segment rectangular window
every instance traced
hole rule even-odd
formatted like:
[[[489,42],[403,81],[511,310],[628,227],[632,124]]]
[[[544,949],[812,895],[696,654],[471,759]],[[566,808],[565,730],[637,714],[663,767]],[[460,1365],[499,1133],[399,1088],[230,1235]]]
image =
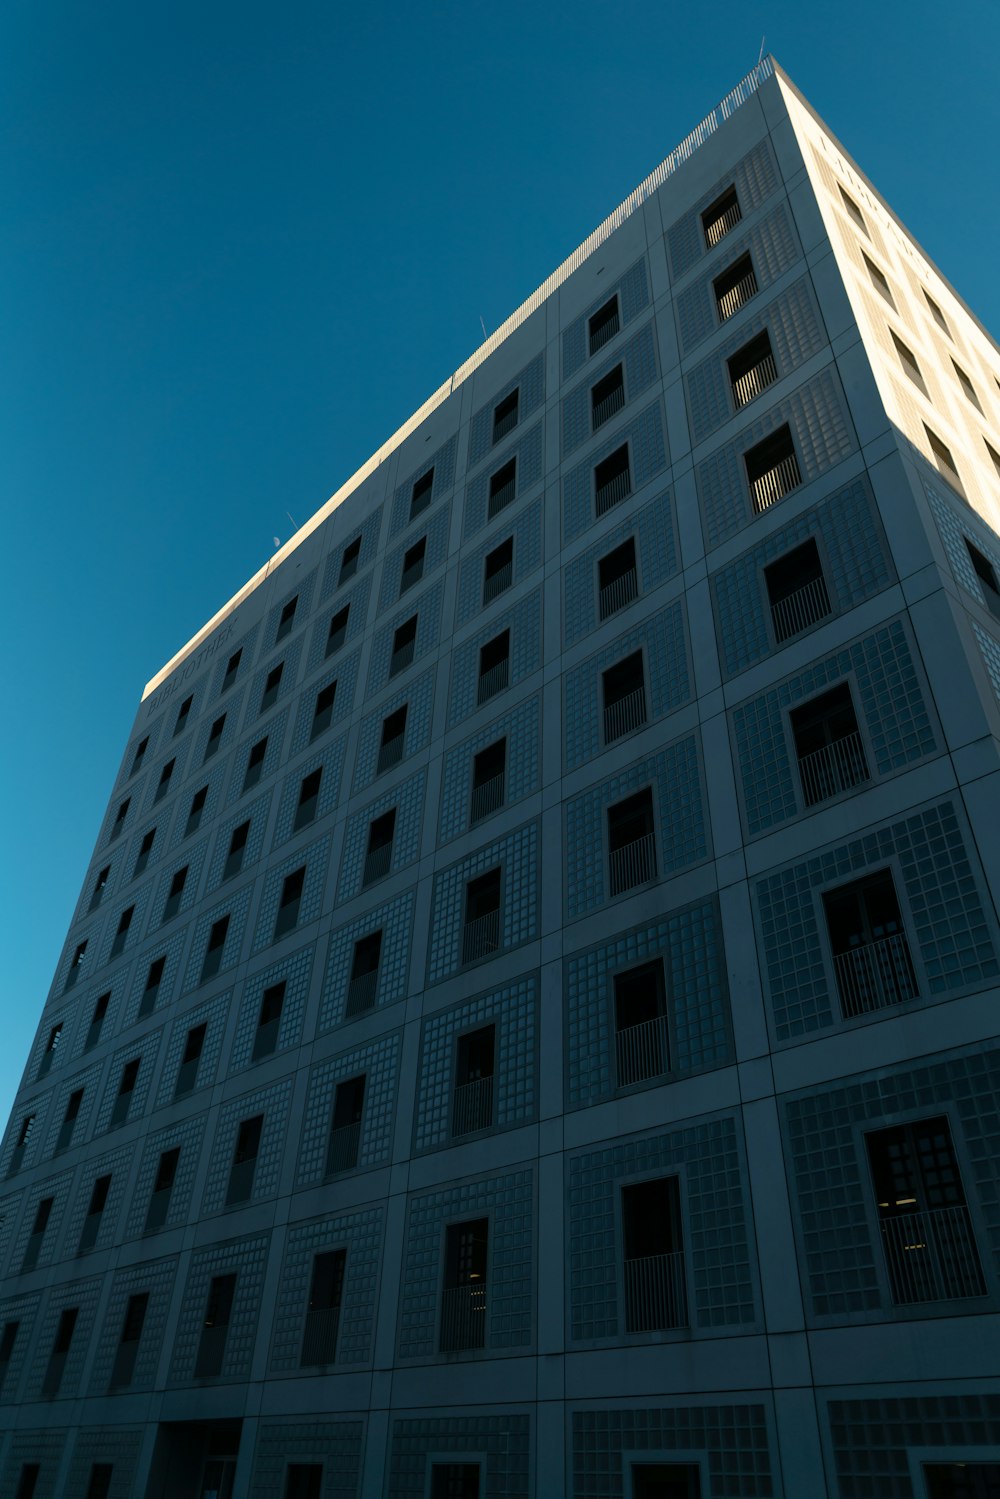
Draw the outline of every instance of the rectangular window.
[[[178,1071],[174,1092],[175,1100],[192,1091],[196,1086],[198,1070],[207,1031],[207,1022],[201,1022],[188,1030],[184,1049]]]
[[[44,1051],[40,1061],[35,1081],[40,1081],[50,1070],[56,1057],[61,1040],[63,1031],[63,1023],[59,1023],[50,1029],[49,1037]]]
[[[318,805],[318,799],[324,767],[320,766],[302,779],[293,824],[293,833],[313,822],[316,816]]]
[[[485,556],[484,564],[483,603],[484,607],[511,586],[513,575],[513,536],[509,536]]]
[[[345,1018],[351,1018],[375,1007],[382,942],[382,930],[380,929],[354,942],[351,971],[345,1008]]]
[[[35,1215],[25,1249],[20,1269],[21,1275],[36,1268],[42,1244],[54,1202],[54,1197],[47,1197],[40,1200],[37,1205]]]
[[[134,776],[141,766],[149,744],[149,736],[145,736],[139,743],[136,748],[129,776]]]
[[[186,725],[193,703],[193,695],[189,695],[180,705],[176,719],[173,733],[175,737],[182,732]]]
[[[409,516],[410,522],[431,504],[435,471],[433,466],[414,482],[412,490]]]
[[[879,267],[862,251],[862,257],[871,281],[880,294],[895,311],[897,306],[894,301],[889,283],[886,277]]]
[[[450,1225],[446,1228],[444,1278],[442,1297],[439,1346],[441,1352],[481,1349],[486,1347],[486,1324],[489,1230],[488,1218]]]
[[[335,1363],[339,1313],[343,1292],[346,1262],[346,1250],[340,1249],[314,1255],[300,1359],[300,1367],[324,1366]]]
[[[742,214],[735,187],[731,185],[700,215],[707,248],[712,249],[731,231],[742,218]]]
[[[142,1292],[129,1296],[109,1382],[109,1389],[119,1389],[131,1385],[149,1301],[149,1292]]]
[[[54,1154],[66,1150],[71,1143],[77,1118],[81,1107],[84,1094],[82,1087],[70,1093],[54,1149]]]
[[[158,999],[166,962],[166,954],[158,957],[152,961],[147,972],[147,976],[137,1013],[137,1019],[143,1018],[154,1011]]]
[[[800,485],[802,481],[789,426],[785,423],[765,439],[745,452],[744,459],[752,506],[756,513],[762,513]]]
[[[252,1053],[252,1061],[257,1062],[274,1053],[278,1043],[282,1011],[286,992],[286,981],[283,980],[266,988],[263,993],[259,1012]]]
[[[631,493],[632,486],[628,443],[625,443],[596,465],[594,471],[596,517],[602,516]]]
[[[594,384],[590,392],[591,406],[592,430],[595,431],[625,406],[625,389],[622,363],[616,367]]]
[[[11,1156],[10,1162],[6,1176],[11,1177],[20,1169],[29,1144],[34,1133],[37,1115],[29,1114],[22,1118]]]
[[[68,970],[64,989],[64,993],[76,984],[85,958],[89,939],[85,939],[77,945]]]
[[[456,1050],[455,1079],[452,1109],[452,1137],[464,1136],[491,1127],[493,1123],[493,1087],[495,1067],[496,1027],[491,1024],[459,1037]]]
[[[908,376],[918,387],[924,395],[929,395],[918,361],[908,346],[898,337],[894,330],[890,329],[891,337],[902,367]]]
[[[176,764],[176,759],[172,757],[162,768],[155,794],[154,801],[158,802],[167,794]]]
[[[668,1024],[663,962],[659,959],[614,975],[613,981],[617,1085],[623,1087],[665,1077],[669,1070]]]
[[[188,873],[188,866],[184,866],[173,873],[164,908],[162,918],[163,924],[173,918],[179,913]]]
[[[479,668],[477,692],[477,703],[481,705],[509,686],[510,652],[510,629],[505,629],[481,648],[479,654]]]
[[[686,1327],[688,1323],[678,1178],[665,1177],[623,1187],[621,1193],[625,1326],[629,1333],[646,1332]]]
[[[832,612],[816,540],[809,539],[764,568],[764,577],[776,645],[780,644],[810,628]]]
[[[399,763],[403,759],[408,706],[405,704],[387,716],[382,724],[376,774],[381,774]]]
[[[906,1305],[980,1297],[987,1291],[948,1121],[944,1116],[867,1133],[866,1142],[880,1225],[883,1249],[893,1305]]]
[[[203,983],[218,973],[223,957],[230,920],[228,913],[213,923],[209,934],[199,982]]]
[[[40,1470],[40,1464],[31,1462],[21,1464],[17,1488],[13,1499],[35,1499]]]
[[[206,762],[218,752],[221,743],[227,715],[222,714],[212,723],[204,755],[204,762]]]
[[[156,831],[155,827],[146,832],[141,842],[133,872],[133,878],[138,877],[146,868],[154,843]]]
[[[222,878],[226,880],[238,874],[242,867],[250,829],[252,822],[248,819],[234,829],[231,836]]]
[[[327,1145],[326,1164],[326,1175],[331,1175],[355,1168],[358,1162],[361,1128],[366,1087],[366,1075],[362,1074],[336,1084]]]
[[[925,289],[924,294],[928,307],[935,321],[938,325],[950,338],[951,336],[948,324],[940,307]]]
[[[345,642],[348,625],[350,605],[348,603],[331,617],[325,649],[325,654],[327,658],[341,648]]]
[[[109,1130],[126,1123],[136,1085],[142,1058],[133,1058],[125,1064],[122,1071],[118,1089],[113,1105],[108,1126]]]
[[[747,405],[778,379],[778,373],[768,331],[764,329],[727,360],[727,366],[733,403],[737,410]]]
[[[105,892],[111,872],[111,865],[101,868],[96,878],[88,909],[89,913],[93,911],[99,906]]]
[[[984,444],[996,474],[996,478],[1000,478],[1000,454],[984,437]]]
[[[237,1278],[235,1272],[212,1278],[210,1285],[195,1365],[195,1378],[207,1378],[216,1377],[222,1373],[229,1325],[231,1318]]]
[[[319,690],[316,697],[310,736],[310,740],[314,739],[327,730],[332,722],[333,712],[338,682],[334,680]]]
[[[109,1463],[94,1463],[91,1467],[89,1480],[85,1499],[111,1499],[111,1485],[113,1473],[113,1465]]]
[[[602,673],[602,686],[604,709],[604,743],[608,744],[637,730],[646,724],[647,718],[643,663],[643,652],[639,650],[630,654]]]
[[[262,776],[268,743],[268,737],[264,736],[252,746],[248,759],[242,787],[242,794],[258,783]]]
[[[698,1467],[692,1464],[662,1463],[633,1463],[631,1470],[632,1482],[631,1499],[701,1499],[702,1491]]]
[[[974,407],[982,414],[982,407],[975,389],[968,374],[953,360],[952,362],[956,377],[965,396]]]
[[[109,838],[109,842],[119,836],[124,826],[129,811],[131,798],[125,798],[118,806],[113,826]]]
[[[188,816],[184,836],[187,837],[197,830],[207,800],[208,786],[206,785],[198,789],[194,794]]]
[[[62,1310],[43,1380],[41,1392],[44,1397],[53,1398],[58,1394],[65,1366],[71,1346],[79,1311],[79,1307],[70,1307]]]
[[[652,796],[651,790],[647,788],[607,808],[610,891],[612,896],[620,895],[655,878],[657,873]]]
[[[277,701],[284,668],[284,662],[279,662],[267,675],[265,682],[260,705],[260,713],[264,713]]]
[[[77,1249],[77,1255],[81,1255],[91,1250],[96,1244],[112,1181],[111,1174],[105,1174],[95,1179],[92,1189]]]
[[[500,947],[502,872],[499,867],[469,882],[466,887],[462,953],[463,963],[476,962],[498,951]]]
[[[399,591],[400,596],[417,583],[423,575],[426,550],[426,537],[422,537],[404,553]]]
[[[338,582],[338,586],[341,586],[356,574],[359,563],[361,548],[361,539],[359,535],[347,545],[343,550]]]
[[[98,1043],[112,993],[108,991],[97,998],[88,1029],[83,1050],[87,1051]]]
[[[396,810],[394,807],[370,823],[367,849],[361,885],[367,886],[383,878],[389,874],[391,866]]]
[[[921,1466],[927,1490],[927,1499],[1000,1499],[1000,1463],[984,1462],[969,1462],[963,1458],[943,1463],[926,1463]]]
[[[855,201],[848,194],[842,186],[838,184],[840,194],[843,204],[852,220],[864,233],[868,235],[867,225],[861,210]]]
[[[845,681],[791,711],[790,722],[805,806],[812,806],[852,789],[870,779],[870,773],[849,686]]]
[[[965,536],[965,544],[975,573],[980,584],[984,602],[991,613],[1000,619],[1000,586],[993,563]]]
[[[430,1499],[480,1499],[480,1465],[465,1463],[433,1463],[431,1473],[431,1488]]]
[[[924,428],[926,436],[938,469],[948,481],[964,493],[960,476],[952,453],[944,443],[925,423]]]
[[[824,893],[823,902],[843,1016],[849,1018],[913,999],[917,993],[914,968],[891,872],[884,869]]]
[[[473,759],[470,822],[474,824],[494,814],[504,805],[507,744],[506,738],[502,738],[476,754]]]
[[[618,298],[616,293],[596,311],[588,320],[588,335],[589,355],[593,355],[621,330]]]
[[[283,606],[279,619],[275,640],[275,644],[289,634],[293,627],[298,601],[298,594]]]
[[[174,1147],[161,1153],[147,1211],[143,1232],[147,1234],[154,1232],[163,1227],[166,1222],[172,1190],[175,1183],[180,1154],[180,1147]]]
[[[286,1467],[286,1478],[283,1499],[321,1499],[323,1468],[322,1464],[314,1463],[289,1463]]]
[[[120,916],[118,926],[109,953],[109,961],[120,955],[124,951],[128,934],[134,914],[135,909],[134,905],[124,909]]]
[[[240,1122],[230,1172],[226,1198],[226,1207],[232,1206],[249,1201],[251,1197],[264,1120],[265,1115],[261,1114]]]
[[[717,312],[720,322],[727,320],[742,308],[758,293],[759,287],[750,254],[746,252],[712,282]]]
[[[236,679],[242,656],[242,648],[240,648],[229,658],[221,687],[220,692],[225,692],[232,686]]]
[[[19,1320],[9,1320],[3,1324],[2,1334],[0,1332],[0,1391],[2,1391],[13,1355],[20,1326]]]
[[[635,542],[631,537],[598,561],[599,618],[604,620],[628,605],[638,597],[638,585]]]
[[[278,940],[297,926],[307,866],[302,866],[284,878],[274,930],[274,941]]]
[[[488,519],[491,520],[514,500],[516,489],[516,459],[512,458],[491,475],[489,483],[488,506]]]
[[[516,427],[519,417],[519,387],[503,398],[495,407],[493,413],[492,440],[494,445],[503,439]]]
[[[392,677],[410,665],[414,657],[417,630],[418,616],[414,615],[395,630],[389,670],[389,676]]]

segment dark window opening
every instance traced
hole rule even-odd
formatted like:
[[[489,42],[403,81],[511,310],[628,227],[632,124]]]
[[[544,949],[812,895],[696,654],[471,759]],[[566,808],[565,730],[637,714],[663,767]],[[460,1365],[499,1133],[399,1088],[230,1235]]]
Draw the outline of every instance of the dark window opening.
[[[158,998],[166,963],[166,955],[164,954],[153,960],[148,969],[146,981],[137,1012],[137,1019],[143,1018],[154,1011]]]
[[[924,423],[924,428],[927,439],[938,468],[953,486],[957,488],[964,494],[962,483],[954,458],[950,450],[938,436]]]
[[[389,670],[389,677],[395,675],[410,665],[414,657],[418,617],[414,615],[395,630]]]
[[[184,699],[179,708],[173,732],[175,736],[182,732],[186,725],[193,703],[193,695],[190,695]]]
[[[759,287],[750,255],[746,252],[712,282],[717,310],[720,321],[724,321],[733,316],[757,294]]]
[[[463,1223],[449,1225],[446,1230],[444,1276],[441,1311],[439,1346],[441,1352],[459,1351],[485,1348],[489,1231],[488,1219],[483,1218]]]
[[[134,1058],[124,1065],[111,1113],[108,1128],[118,1127],[126,1122],[140,1070],[141,1058]]]
[[[950,329],[941,309],[934,299],[924,289],[924,295],[929,309],[935,321],[942,330],[951,338]]]
[[[737,410],[747,405],[778,379],[778,372],[768,332],[764,329],[727,360],[727,365],[733,402]]]
[[[896,306],[888,280],[879,267],[862,251],[862,256],[871,281],[874,286],[891,307],[896,311]]]
[[[810,628],[832,612],[816,540],[809,539],[764,568],[764,576],[775,640],[779,644]]]
[[[467,1135],[490,1127],[493,1122],[493,1085],[495,1068],[496,1026],[491,1024],[459,1037],[456,1054],[455,1082],[452,1111],[452,1134],[456,1137]]]
[[[149,736],[145,736],[138,744],[135,751],[129,775],[133,776],[141,766],[149,744]]]
[[[849,215],[856,225],[868,236],[868,230],[867,225],[861,210],[855,201],[849,195],[839,183],[838,185],[842,201]]]
[[[37,1205],[34,1219],[24,1252],[20,1269],[20,1273],[24,1274],[36,1268],[42,1244],[54,1202],[54,1197],[47,1197],[40,1200]]]
[[[264,1119],[264,1115],[260,1114],[240,1122],[230,1171],[226,1197],[226,1207],[241,1204],[251,1199]]]
[[[502,877],[499,867],[469,882],[466,888],[465,917],[463,929],[463,964],[478,961],[499,950],[501,933],[500,928]]]
[[[77,944],[67,972],[67,976],[64,987],[64,992],[68,991],[77,982],[86,953],[89,939],[84,939],[81,943]]]
[[[302,866],[284,878],[274,930],[275,941],[294,929],[298,922],[306,872],[306,866]]]
[[[338,587],[342,585],[355,575],[359,564],[361,548],[361,538],[359,535],[344,547],[338,581]]]
[[[735,187],[730,185],[701,215],[702,224],[707,248],[712,249],[731,231],[742,218],[742,214]]]
[[[293,825],[293,831],[297,831],[314,821],[317,813],[319,794],[323,771],[321,765],[302,779]]]
[[[927,1499],[1000,1499],[1000,1463],[967,1462],[964,1458],[953,1462],[923,1464],[924,1479],[927,1487]]]
[[[325,656],[328,657],[341,647],[345,642],[347,631],[350,605],[348,604],[331,617],[325,649]]]
[[[223,957],[231,915],[227,914],[214,922],[211,928],[202,967],[201,978],[202,983],[218,973]]]
[[[286,1479],[283,1499],[321,1499],[323,1470],[322,1464],[310,1463],[289,1463],[286,1468]]]
[[[591,404],[592,430],[596,430],[623,408],[625,403],[625,388],[622,364],[618,364],[614,369],[595,383],[590,392]]]
[[[101,868],[96,878],[88,909],[91,912],[99,906],[105,892],[111,872],[111,865]]]
[[[61,1042],[64,1025],[60,1022],[51,1028],[48,1039],[37,1070],[36,1081],[40,1080],[48,1074],[56,1057]]]
[[[371,1009],[375,1005],[382,941],[382,929],[355,941],[345,1009],[345,1018],[350,1018]]]
[[[596,465],[594,472],[596,516],[600,517],[631,494],[632,486],[628,444],[625,443]]]
[[[283,606],[279,619],[275,639],[275,644],[290,633],[293,627],[298,601],[297,595]]]
[[[517,424],[519,417],[519,388],[511,392],[498,403],[493,411],[492,442],[496,444],[512,431]]]
[[[118,806],[114,823],[109,838],[109,842],[121,834],[130,806],[130,798],[125,798]]]
[[[665,1076],[669,1070],[668,1026],[663,961],[657,960],[615,975],[613,979],[617,1083],[620,1088]]]
[[[607,809],[610,888],[611,896],[617,896],[656,877],[657,872],[652,795],[651,789],[646,788]]]
[[[383,719],[376,773],[380,774],[398,764],[403,759],[408,706],[405,704]]]
[[[326,731],[331,725],[338,681],[334,680],[318,691],[315,703],[310,738],[314,739],[321,733]]]
[[[701,1499],[701,1487],[699,1469],[694,1464],[658,1463],[650,1464],[632,1463],[632,1499]]]
[[[93,1248],[96,1243],[111,1184],[112,1177],[109,1173],[95,1179],[92,1189],[76,1253],[80,1256]]]
[[[643,654],[641,649],[630,654],[602,673],[602,685],[604,709],[604,736],[607,744],[641,728],[647,721],[647,715],[643,665]]]
[[[178,1164],[180,1156],[180,1147],[174,1147],[160,1154],[157,1171],[147,1211],[143,1232],[147,1234],[162,1228],[166,1221],[171,1195],[176,1178]]]
[[[391,867],[396,811],[394,807],[370,823],[367,849],[362,878],[362,885],[367,886],[388,875]]]
[[[343,1292],[346,1262],[346,1250],[340,1249],[314,1255],[313,1264],[300,1359],[301,1368],[335,1363],[339,1314]]]
[[[286,981],[283,980],[264,989],[260,1007],[251,1060],[257,1062],[274,1053],[278,1045],[281,1018],[286,991]]]
[[[285,663],[280,662],[267,674],[260,704],[260,713],[266,712],[276,701],[279,693]]]
[[[109,991],[98,997],[91,1018],[83,1050],[87,1051],[97,1044],[111,997],[111,992]]]
[[[72,1342],[79,1311],[79,1307],[70,1307],[62,1310],[42,1384],[42,1395],[52,1399],[57,1395]]]
[[[54,1153],[58,1153],[68,1148],[71,1142],[77,1118],[79,1114],[85,1090],[81,1088],[70,1093],[55,1145]]]
[[[849,686],[845,681],[790,712],[790,721],[805,805],[811,806],[854,788],[870,779],[870,773]]]
[[[222,878],[226,880],[239,873],[243,864],[251,823],[249,819],[235,827],[231,836]]]
[[[258,783],[262,776],[268,743],[268,737],[264,736],[252,746],[248,759],[242,787],[242,794]]]
[[[511,585],[513,577],[513,536],[509,536],[488,554],[484,561],[483,603],[484,607]]]
[[[197,1074],[207,1032],[207,1022],[202,1022],[188,1030],[184,1049],[179,1067],[174,1090],[174,1098],[178,1099],[193,1090],[196,1086]]]
[[[620,320],[618,298],[616,293],[588,319],[588,332],[589,354],[593,355],[620,331]]]
[[[480,1499],[480,1465],[465,1463],[436,1463],[432,1465],[430,1499]]]
[[[504,805],[507,740],[503,738],[488,746],[474,756],[472,770],[471,822],[476,823],[495,813]]]
[[[1000,479],[1000,452],[993,448],[989,441],[984,438],[984,444],[994,469],[996,472],[996,477]]]
[[[34,1499],[40,1472],[40,1464],[29,1462],[21,1464],[17,1488],[13,1499]]]
[[[480,649],[479,656],[479,669],[477,693],[477,703],[481,705],[509,686],[510,647],[510,629],[505,629]]]
[[[129,1296],[109,1382],[109,1388],[121,1388],[131,1385],[149,1301],[149,1293],[143,1292]]]
[[[227,1335],[231,1318],[237,1277],[234,1272],[211,1279],[194,1372],[196,1378],[216,1377],[222,1373]]]
[[[915,383],[925,396],[929,394],[918,361],[912,351],[897,335],[894,330],[890,329],[892,340],[898,356],[903,367],[909,378]]]
[[[113,1465],[109,1463],[94,1463],[91,1467],[89,1480],[85,1499],[110,1499],[113,1470]]]
[[[512,458],[490,476],[488,499],[488,519],[492,519],[514,500],[516,488],[516,459]]]
[[[9,1320],[3,1324],[3,1330],[0,1336],[0,1391],[2,1391],[13,1355],[20,1325],[19,1320]]]
[[[8,1178],[14,1175],[20,1168],[35,1129],[36,1115],[30,1114],[23,1117],[15,1142],[7,1172]]]
[[[823,902],[843,1016],[849,1018],[912,999],[918,994],[914,969],[891,872],[887,868],[824,893]]]
[[[227,715],[223,714],[212,723],[204,755],[204,761],[206,761],[217,753],[221,743]]]
[[[411,521],[431,504],[435,469],[432,467],[414,482],[411,495],[410,512],[409,517]]]
[[[994,566],[990,561],[966,536],[965,543],[973,569],[981,586],[983,600],[991,613],[1000,619],[1000,586]]]
[[[134,905],[124,909],[121,914],[116,932],[109,951],[109,961],[120,955],[124,951],[128,935],[134,915],[135,909]]]
[[[404,553],[399,591],[401,595],[418,582],[423,575],[425,562],[426,548],[426,537],[422,537]]]
[[[220,691],[224,692],[231,687],[236,678],[241,660],[242,654],[242,648],[240,648],[229,658]]]
[[[145,869],[149,860],[155,839],[156,831],[155,827],[146,832],[141,841],[140,847],[137,855],[133,872],[133,878],[138,877]]]
[[[789,425],[784,424],[761,442],[746,451],[744,458],[753,509],[758,515],[782,499],[802,482]]]
[[[193,797],[189,812],[184,837],[190,836],[198,828],[207,798],[208,786],[207,785],[198,789]]]
[[[624,1187],[621,1194],[625,1321],[627,1332],[636,1333],[686,1327],[688,1321],[678,1178],[664,1177]]]
[[[165,922],[176,916],[179,912],[188,874],[188,866],[184,866],[173,873],[161,921]]]
[[[176,759],[172,757],[162,768],[159,780],[154,797],[154,801],[159,801],[165,796],[169,788],[170,783],[176,764]]]
[[[362,1120],[366,1087],[366,1074],[362,1074],[337,1083],[334,1097],[328,1137],[325,1169],[328,1176],[356,1168],[358,1161]]]

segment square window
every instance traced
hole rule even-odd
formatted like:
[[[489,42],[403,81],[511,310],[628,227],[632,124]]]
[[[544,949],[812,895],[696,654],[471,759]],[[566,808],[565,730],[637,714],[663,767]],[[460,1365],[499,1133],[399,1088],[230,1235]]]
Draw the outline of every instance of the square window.
[[[744,459],[752,506],[758,515],[782,499],[800,485],[802,481],[792,439],[790,428],[786,422],[765,439],[745,452]]]

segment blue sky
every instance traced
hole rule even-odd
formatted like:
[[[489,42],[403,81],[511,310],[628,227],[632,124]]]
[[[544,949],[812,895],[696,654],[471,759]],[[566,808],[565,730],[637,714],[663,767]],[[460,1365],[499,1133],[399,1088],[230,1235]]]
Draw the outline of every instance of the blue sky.
[[[5,842],[0,900],[7,927],[0,996],[7,1040],[0,1061],[0,1115],[6,1119],[144,683],[287,537],[305,520],[481,341],[480,317],[491,332],[755,63],[762,38],[989,329],[999,332],[996,57],[1000,48],[1000,6],[990,3],[717,3],[713,6],[481,3],[330,5],[174,1],[163,6],[7,0],[0,18],[0,460],[7,572],[3,594],[7,727],[1,739]]]

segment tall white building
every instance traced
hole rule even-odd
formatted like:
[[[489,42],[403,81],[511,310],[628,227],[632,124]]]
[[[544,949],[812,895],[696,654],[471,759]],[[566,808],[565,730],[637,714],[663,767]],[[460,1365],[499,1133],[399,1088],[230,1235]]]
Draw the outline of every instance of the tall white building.
[[[11,1499],[529,1499],[995,1499],[1000,1491],[1000,1047],[997,1037],[1000,849],[1000,352],[785,76],[766,60],[145,689],[0,1153],[0,1488]]]

